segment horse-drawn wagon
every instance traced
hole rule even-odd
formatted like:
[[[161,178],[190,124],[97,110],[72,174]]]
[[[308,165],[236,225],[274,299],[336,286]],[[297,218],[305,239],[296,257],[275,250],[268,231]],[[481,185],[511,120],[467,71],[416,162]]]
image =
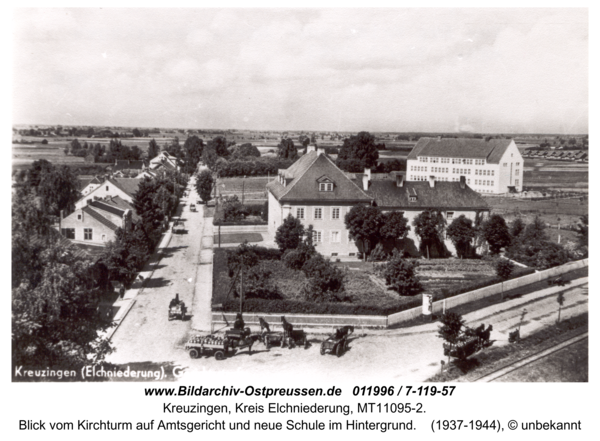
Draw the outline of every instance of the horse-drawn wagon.
[[[329,354],[333,353],[340,357],[347,351],[349,342],[348,339],[349,335],[354,331],[354,326],[346,326],[341,328],[337,329],[335,333],[330,335],[328,338],[321,343],[320,352],[321,355]]]
[[[185,349],[193,360],[198,357],[205,354],[214,356],[218,360],[222,360],[227,356],[234,355],[240,350],[248,348],[248,353],[251,353],[253,344],[261,337],[258,335],[251,335],[249,327],[240,332],[231,332],[236,330],[227,331],[224,337],[214,335],[202,336],[192,336],[185,346]]]

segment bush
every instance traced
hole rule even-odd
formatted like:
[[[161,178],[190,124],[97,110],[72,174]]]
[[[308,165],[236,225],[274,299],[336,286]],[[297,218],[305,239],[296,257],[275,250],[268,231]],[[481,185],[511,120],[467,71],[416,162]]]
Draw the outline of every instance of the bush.
[[[386,252],[384,251],[383,246],[380,242],[371,253],[368,258],[367,260],[370,262],[378,262],[387,260],[388,256]]]
[[[248,299],[244,301],[244,312],[253,313],[276,314],[294,314],[339,315],[360,315],[383,316],[406,310],[420,306],[422,302],[420,298],[413,298],[411,302],[406,302],[402,304],[384,307],[367,305],[333,302],[316,303],[312,302],[293,300],[276,300]],[[239,311],[240,307],[238,299],[232,299],[223,303],[223,312],[235,312]]]
[[[247,204],[245,205],[244,206],[245,210],[248,216],[258,216],[258,217],[262,216],[263,206],[262,204]]]

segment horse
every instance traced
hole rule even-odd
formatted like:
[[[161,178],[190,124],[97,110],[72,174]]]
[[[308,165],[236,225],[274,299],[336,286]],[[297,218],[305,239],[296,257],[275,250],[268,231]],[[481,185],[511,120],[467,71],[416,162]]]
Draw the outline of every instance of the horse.
[[[264,318],[260,317],[259,316],[259,321],[261,329],[261,333],[269,333],[270,331],[270,327],[268,323]]]

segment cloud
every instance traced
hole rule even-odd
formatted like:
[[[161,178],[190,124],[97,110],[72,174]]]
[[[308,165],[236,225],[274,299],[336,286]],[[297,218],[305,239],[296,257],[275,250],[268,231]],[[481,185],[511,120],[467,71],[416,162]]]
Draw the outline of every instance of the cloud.
[[[465,127],[489,131],[587,131],[588,93],[588,30],[586,9],[427,9],[362,9],[138,9],[60,9],[20,10],[15,13],[14,122],[60,123],[68,112],[84,124],[100,124],[152,126],[237,127],[251,128],[337,130],[453,130]]]

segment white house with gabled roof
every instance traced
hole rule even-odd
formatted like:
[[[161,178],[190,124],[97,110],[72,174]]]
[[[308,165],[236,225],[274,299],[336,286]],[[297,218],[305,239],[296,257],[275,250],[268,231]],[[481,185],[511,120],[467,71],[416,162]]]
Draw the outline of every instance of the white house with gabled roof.
[[[487,140],[471,138],[433,138],[421,137],[407,157],[407,169],[406,173],[407,181],[428,181],[432,175],[437,182],[459,182],[461,176],[465,176],[466,184],[479,193],[501,194],[513,191],[521,192],[523,187],[523,178],[524,160],[513,139],[491,139]]]

